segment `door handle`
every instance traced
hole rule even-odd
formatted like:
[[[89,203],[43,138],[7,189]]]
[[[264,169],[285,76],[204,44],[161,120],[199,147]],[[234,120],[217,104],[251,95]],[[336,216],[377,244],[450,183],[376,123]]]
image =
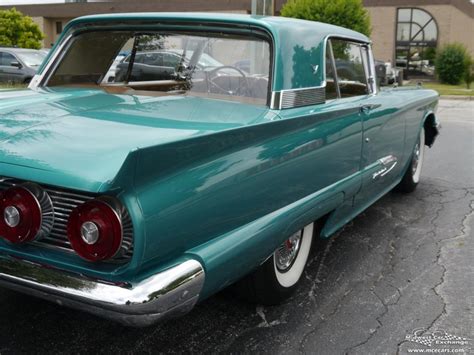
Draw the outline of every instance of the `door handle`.
[[[371,110],[378,108],[382,105],[380,104],[365,104],[360,106],[360,112],[365,114],[369,114]]]
[[[364,105],[360,106],[360,112],[367,115],[369,114],[372,108],[372,105],[368,104],[366,105]]]

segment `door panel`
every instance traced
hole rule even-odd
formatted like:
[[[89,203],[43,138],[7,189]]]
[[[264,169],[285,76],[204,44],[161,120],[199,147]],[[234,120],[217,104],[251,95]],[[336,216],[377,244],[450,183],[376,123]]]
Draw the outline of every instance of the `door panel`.
[[[404,117],[400,115],[395,105],[386,94],[382,92],[366,99],[361,107],[362,120],[364,135],[363,133],[364,140],[362,152],[362,166],[363,176],[362,189],[356,200],[356,205],[378,198],[380,194],[385,193],[387,189],[395,183],[400,176],[404,167],[405,121]]]
[[[311,121],[312,125],[304,130],[307,143],[318,142],[312,146],[317,147],[313,152],[309,165],[301,168],[306,170],[306,176],[311,176],[313,192],[324,188],[351,176],[353,182],[345,193],[347,198],[352,198],[360,188],[360,175],[362,140],[362,124],[359,110],[361,98],[358,97],[340,100],[336,100],[322,105],[281,111],[280,114],[283,119],[290,119],[296,122]]]

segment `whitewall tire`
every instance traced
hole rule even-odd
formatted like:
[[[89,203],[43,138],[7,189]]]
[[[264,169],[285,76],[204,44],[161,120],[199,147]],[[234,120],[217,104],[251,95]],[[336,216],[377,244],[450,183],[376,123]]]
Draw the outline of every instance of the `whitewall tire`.
[[[275,276],[282,287],[292,287],[298,282],[306,265],[309,254],[311,248],[314,224],[312,223],[296,233],[281,245],[275,252],[273,256]],[[288,249],[290,247],[287,243],[293,238],[297,237],[292,244],[296,244],[297,248],[294,252],[296,255],[290,255],[288,265],[282,265],[281,261],[282,248]]]
[[[423,163],[424,159],[425,143],[425,132],[423,127],[420,131],[419,136],[411,154],[410,163],[400,183],[397,187],[397,190],[408,193],[413,192],[416,188],[420,180]]]
[[[265,305],[272,305],[281,303],[290,297],[296,289],[302,276],[308,260],[311,248],[315,226],[315,223],[311,223],[296,233],[292,235],[281,245],[277,249],[260,267],[240,281],[236,285],[237,292],[247,300]]]

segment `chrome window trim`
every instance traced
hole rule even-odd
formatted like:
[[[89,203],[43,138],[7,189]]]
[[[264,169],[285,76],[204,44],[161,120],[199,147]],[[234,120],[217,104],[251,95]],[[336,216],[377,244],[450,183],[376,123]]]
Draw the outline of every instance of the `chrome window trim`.
[[[332,46],[332,43],[329,39],[326,43],[326,46],[329,46],[330,55],[331,59],[331,65],[334,75],[334,83],[336,88],[337,98],[340,99],[341,97],[340,90],[338,82],[337,73],[335,63],[334,54]],[[324,62],[324,73],[325,83],[327,86],[326,69],[326,62]],[[326,61],[326,56],[325,54],[324,61]]]
[[[330,34],[326,35],[322,42],[323,43],[322,58],[323,76],[323,80],[320,86],[307,87],[303,88],[291,89],[286,89],[278,91],[272,91],[271,96],[270,105],[270,109],[279,110],[291,108],[294,107],[282,107],[282,96],[286,93],[291,93],[296,92],[302,90],[318,90],[325,89],[327,84],[326,75],[326,51],[329,40],[333,38],[338,39],[349,41],[356,44],[360,46],[367,46],[369,52],[369,56],[370,66],[371,73],[375,73],[374,62],[371,49],[371,42],[348,36],[336,34]],[[337,84],[337,89],[339,97],[338,99],[330,100],[332,101],[340,99],[340,92]],[[335,70],[335,79],[337,83],[337,72]],[[371,91],[370,95],[374,95],[377,91]],[[334,56],[333,58],[333,65],[335,66]],[[320,104],[325,102],[319,102],[314,104]],[[303,106],[294,106],[297,107],[305,107]],[[369,84],[369,90],[371,87]]]
[[[375,60],[373,55],[372,48],[371,44],[367,44],[367,47],[369,59],[369,68],[370,72],[369,81],[371,88],[372,95],[374,95],[378,94],[378,90],[376,81]]]
[[[65,37],[65,38],[49,59],[41,73],[34,76],[29,85],[28,88],[33,89],[37,88],[44,85],[49,78],[51,74],[56,68],[59,62],[59,57],[64,55],[66,51],[69,47],[72,42],[73,33],[71,33]]]
[[[371,78],[370,60],[368,54],[368,47],[364,45],[365,46],[359,46],[359,49],[361,57],[365,75],[365,82],[367,86],[367,90],[368,92],[367,94],[371,95],[372,93],[372,88],[370,83],[372,79]],[[364,52],[364,50],[367,54],[365,57]]]

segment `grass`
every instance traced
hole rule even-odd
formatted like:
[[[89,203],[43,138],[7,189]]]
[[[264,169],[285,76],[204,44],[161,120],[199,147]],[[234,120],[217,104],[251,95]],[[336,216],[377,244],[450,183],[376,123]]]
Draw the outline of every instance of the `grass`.
[[[453,95],[470,96],[474,96],[474,82],[471,86],[471,89],[467,89],[466,84],[457,85],[453,85],[443,84],[435,82],[423,82],[423,86],[424,88],[436,90],[441,96],[446,95]]]
[[[0,90],[11,89],[18,89],[25,88],[29,85],[25,84],[20,84],[4,83],[0,83]]]

